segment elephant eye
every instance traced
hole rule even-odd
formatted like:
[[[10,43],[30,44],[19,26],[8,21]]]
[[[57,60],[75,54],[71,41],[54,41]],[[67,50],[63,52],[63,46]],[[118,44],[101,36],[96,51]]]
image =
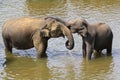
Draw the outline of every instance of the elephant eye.
[[[82,28],[85,26],[81,25],[81,29]]]

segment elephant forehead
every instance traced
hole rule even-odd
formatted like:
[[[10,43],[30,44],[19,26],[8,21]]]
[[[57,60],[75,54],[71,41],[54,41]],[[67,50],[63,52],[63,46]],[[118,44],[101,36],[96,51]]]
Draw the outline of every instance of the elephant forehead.
[[[54,30],[58,28],[58,25],[55,23],[53,23],[51,27],[51,30]]]

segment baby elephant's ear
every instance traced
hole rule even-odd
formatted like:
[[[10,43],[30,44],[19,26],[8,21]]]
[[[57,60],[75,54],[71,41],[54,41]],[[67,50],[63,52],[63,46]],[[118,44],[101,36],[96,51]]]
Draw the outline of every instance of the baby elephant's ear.
[[[88,25],[87,21],[83,21],[85,22],[82,22],[82,25],[86,27],[87,29]]]
[[[88,30],[88,26],[89,26],[87,22],[83,22],[82,25],[83,29],[81,30],[79,30],[79,34],[84,37],[87,37]]]
[[[50,37],[50,31],[47,29],[42,29],[40,32],[41,36],[44,37]]]

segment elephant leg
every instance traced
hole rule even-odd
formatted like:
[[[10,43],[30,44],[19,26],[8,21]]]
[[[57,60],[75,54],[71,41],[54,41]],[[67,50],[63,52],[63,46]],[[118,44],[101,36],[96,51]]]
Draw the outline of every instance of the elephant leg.
[[[36,31],[33,36],[32,38],[33,40],[33,44],[36,49],[37,55],[36,56],[38,59],[43,57],[47,57],[47,56],[46,52],[48,39],[46,38],[41,37],[41,35],[39,31]]]
[[[83,41],[82,48],[83,54],[83,58],[87,57],[86,56],[86,46],[84,42]]]
[[[86,40],[85,45],[86,43],[86,59],[91,60],[91,58],[94,48],[94,39],[92,40],[88,41],[90,40]]]
[[[40,43],[38,47],[37,49],[36,47],[37,51],[37,58],[40,58],[47,57],[46,50],[47,49],[46,44]]]
[[[34,45],[36,49],[37,53],[37,57],[38,59],[43,57],[47,57],[46,51],[47,47],[47,41],[45,40],[43,40],[39,42],[38,40],[34,40]]]
[[[112,54],[112,45],[111,45],[107,47],[107,56],[111,56]]]
[[[43,52],[41,53],[41,57],[47,57],[47,52],[46,54],[47,46],[47,42],[44,42],[44,43],[40,45],[43,46],[40,50],[43,49]]]
[[[107,49],[106,47],[107,51],[107,56],[111,56],[112,54],[112,40],[113,34],[109,39],[108,43],[107,44]]]
[[[93,51],[90,47],[88,50],[87,48],[87,54],[86,58],[89,60],[91,60],[91,58]]]
[[[88,44],[86,44],[86,59],[91,60],[91,58],[93,51],[92,45]]]
[[[7,39],[3,39],[5,47],[5,53],[12,53],[12,45],[11,41]]]

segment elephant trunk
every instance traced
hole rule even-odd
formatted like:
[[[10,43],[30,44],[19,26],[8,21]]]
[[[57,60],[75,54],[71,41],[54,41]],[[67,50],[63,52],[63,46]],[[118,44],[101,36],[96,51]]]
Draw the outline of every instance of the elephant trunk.
[[[63,25],[61,28],[61,29],[63,33],[68,39],[66,42],[66,44],[65,44],[68,50],[69,49],[70,50],[74,48],[74,41],[72,33],[67,27]]]

